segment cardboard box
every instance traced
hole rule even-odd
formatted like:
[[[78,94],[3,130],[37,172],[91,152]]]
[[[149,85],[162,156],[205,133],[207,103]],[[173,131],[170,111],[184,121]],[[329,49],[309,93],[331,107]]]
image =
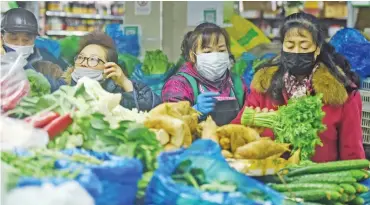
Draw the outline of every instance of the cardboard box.
[[[251,10],[269,11],[272,11],[272,2],[264,1],[259,1],[261,2],[255,1],[243,1],[243,9],[244,11]]]
[[[346,2],[324,2],[324,17],[327,18],[347,18],[348,15],[347,4]]]

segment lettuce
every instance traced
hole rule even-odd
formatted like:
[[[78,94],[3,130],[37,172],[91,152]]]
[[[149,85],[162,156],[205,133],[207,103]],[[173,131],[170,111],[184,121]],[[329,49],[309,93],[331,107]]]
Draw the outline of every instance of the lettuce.
[[[47,79],[42,75],[44,74],[39,73],[36,71],[31,69],[27,69],[26,72],[27,77],[29,82],[30,82],[30,91],[29,96],[34,97],[38,96],[39,97],[44,96],[42,95],[50,94],[51,92],[51,86]]]

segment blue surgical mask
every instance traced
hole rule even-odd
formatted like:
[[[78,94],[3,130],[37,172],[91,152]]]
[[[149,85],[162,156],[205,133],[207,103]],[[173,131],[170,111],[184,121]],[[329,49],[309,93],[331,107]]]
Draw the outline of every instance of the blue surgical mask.
[[[82,67],[76,67],[72,73],[72,79],[76,82],[83,77],[87,77],[91,79],[99,81],[99,82],[103,80],[104,78],[103,74],[103,70],[94,69]]]

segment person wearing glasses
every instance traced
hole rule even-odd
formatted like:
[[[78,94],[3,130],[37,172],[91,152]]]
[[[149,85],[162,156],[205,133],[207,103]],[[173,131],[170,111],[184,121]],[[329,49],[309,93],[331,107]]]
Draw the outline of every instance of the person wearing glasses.
[[[88,77],[98,81],[106,91],[113,93],[122,93],[122,98],[121,105],[126,108],[130,109],[135,108],[142,111],[148,111],[160,103],[160,99],[147,85],[132,81],[127,76],[127,72],[118,65],[118,55],[113,41],[109,36],[102,32],[92,32],[82,37],[80,41],[80,48],[78,54],[75,58],[74,66],[67,69],[66,73],[64,75],[66,82],[71,85],[75,85],[81,77]]]

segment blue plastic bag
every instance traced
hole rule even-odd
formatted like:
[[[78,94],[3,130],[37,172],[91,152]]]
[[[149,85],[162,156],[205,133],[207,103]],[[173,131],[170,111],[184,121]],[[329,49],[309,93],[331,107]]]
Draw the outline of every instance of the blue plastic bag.
[[[37,37],[35,41],[35,44],[36,48],[39,48],[47,50],[50,53],[56,58],[58,59],[60,55],[61,52],[60,45],[57,41],[50,39],[43,38],[41,37]]]
[[[88,151],[80,149],[68,149],[61,152],[67,155],[80,154],[94,157],[104,162],[98,165],[94,164],[88,165],[82,164],[74,161],[64,160],[57,160],[55,164],[56,168],[64,168],[77,169],[82,166],[86,169],[91,170],[91,172],[97,176],[102,185],[103,192],[98,198],[94,198],[97,205],[105,205],[108,201],[110,205],[122,205],[120,204],[129,205],[134,204],[136,195],[138,182],[142,176],[143,171],[143,167],[140,161],[136,159],[130,159],[111,155],[107,153]]]
[[[91,196],[95,199],[99,198],[103,192],[103,186],[101,182],[96,175],[89,170],[85,169],[87,170],[82,170],[81,172],[74,181],[77,181]],[[46,183],[50,183],[54,185],[60,185],[67,182],[72,181],[71,179],[59,178],[42,178],[42,179],[30,177],[21,177],[17,183],[17,187],[34,186],[40,186]]]
[[[173,68],[169,69],[166,73],[162,74],[159,74],[145,75],[141,68],[142,64],[138,64],[132,74],[131,79],[135,81],[140,82],[150,87],[154,93],[155,93],[159,96],[161,96],[162,89],[164,85],[168,78],[169,78],[176,72],[175,68]]]
[[[125,35],[122,29],[122,25],[120,24],[108,24],[105,29],[105,31],[113,40],[119,53],[123,54],[127,53],[137,57],[140,55],[140,51],[139,36],[137,35]]]
[[[370,60],[369,62],[370,56],[370,43],[360,32],[355,29],[346,28],[339,31],[334,35],[330,41],[330,44],[333,45],[337,52],[341,54],[346,57],[350,64],[353,71],[355,71],[362,79],[366,78],[370,76]]]
[[[365,203],[363,204],[370,204],[370,191],[369,192],[361,194],[360,196],[365,200]],[[360,183],[362,184],[369,188],[370,189],[370,179],[368,179],[362,182]]]
[[[254,192],[263,193],[263,197],[265,202],[270,202],[277,205],[282,203],[284,197],[268,187],[253,179],[245,175],[238,172],[230,167],[222,155],[219,145],[210,140],[197,140],[187,149],[182,149],[172,152],[161,153],[158,159],[159,167],[155,172],[146,192],[145,204],[152,205],[235,205],[263,204],[264,202],[258,202],[251,198],[246,197],[242,192],[248,195]],[[238,187],[241,192],[235,192],[231,193],[223,192],[205,192],[192,187],[176,183],[172,180],[171,175],[178,165],[185,160],[192,160],[192,166],[206,170],[207,181],[225,181],[234,182]]]

